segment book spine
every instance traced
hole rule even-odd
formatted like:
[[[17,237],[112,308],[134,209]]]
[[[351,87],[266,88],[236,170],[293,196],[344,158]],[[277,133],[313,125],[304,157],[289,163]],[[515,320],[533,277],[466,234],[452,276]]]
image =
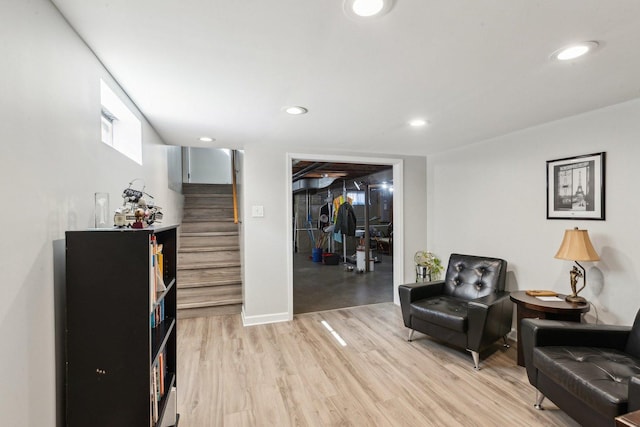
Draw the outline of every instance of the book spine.
[[[157,392],[158,388],[157,373],[157,365],[154,365],[152,371],[152,385],[151,392],[152,414],[152,420],[153,424],[157,423],[158,419],[158,403]]]
[[[164,352],[159,355],[159,387],[159,400],[164,394],[164,387],[165,389],[164,382],[165,373],[164,364]]]
[[[149,310],[150,314],[153,310],[153,306],[156,300],[155,282],[156,278],[155,269],[155,236],[151,234],[149,249],[149,305],[150,303]]]
[[[164,281],[163,270],[163,263],[164,261],[162,252],[162,245],[156,245],[155,251],[155,268],[156,290],[158,292],[162,292],[166,290],[166,286]]]

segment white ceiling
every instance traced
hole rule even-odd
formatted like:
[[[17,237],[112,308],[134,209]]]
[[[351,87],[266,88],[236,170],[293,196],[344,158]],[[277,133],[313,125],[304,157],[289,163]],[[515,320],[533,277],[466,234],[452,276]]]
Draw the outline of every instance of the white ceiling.
[[[295,144],[296,148],[319,147],[337,151],[425,154],[449,149],[586,111],[640,97],[640,0],[398,0],[389,14],[379,19],[354,21],[343,13],[342,0],[52,0],[119,82],[168,144],[202,146],[197,137],[209,135],[218,141],[205,145],[238,149],[251,144]],[[602,46],[593,54],[567,64],[549,60],[550,53],[570,42],[598,39]],[[286,105],[302,105],[310,109],[306,116],[289,116],[281,110]],[[427,128],[410,128],[405,122],[421,115],[431,122]]]

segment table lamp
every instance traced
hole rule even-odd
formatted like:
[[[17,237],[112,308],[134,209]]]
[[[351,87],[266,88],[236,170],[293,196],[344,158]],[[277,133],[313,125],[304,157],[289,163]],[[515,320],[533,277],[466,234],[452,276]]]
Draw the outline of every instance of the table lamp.
[[[566,230],[560,247],[554,258],[573,261],[583,271],[579,271],[575,264],[570,272],[570,282],[572,294],[566,296],[565,300],[571,303],[586,304],[586,299],[577,295],[586,285],[586,271],[577,261],[597,261],[600,259],[591,242],[587,230],[580,230],[576,227],[573,229]],[[583,278],[583,284],[580,289],[576,289],[579,276]]]

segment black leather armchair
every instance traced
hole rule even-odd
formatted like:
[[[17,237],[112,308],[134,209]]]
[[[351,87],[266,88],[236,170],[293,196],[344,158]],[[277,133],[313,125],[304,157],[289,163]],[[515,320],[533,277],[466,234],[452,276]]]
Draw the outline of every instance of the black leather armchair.
[[[475,368],[479,370],[479,353],[500,338],[504,338],[504,345],[508,347],[506,337],[512,326],[513,305],[505,288],[507,262],[501,259],[457,254],[451,254],[444,280],[422,283],[400,285],[399,290],[400,303],[405,326],[411,329],[409,338],[411,342],[414,331],[419,331],[455,346],[466,349],[472,353]]]
[[[521,328],[523,350],[527,375],[530,383],[537,389],[535,407],[542,410],[542,401],[547,397],[583,426],[615,426],[615,416],[640,409],[640,310],[632,326],[599,325],[536,319],[522,319]]]

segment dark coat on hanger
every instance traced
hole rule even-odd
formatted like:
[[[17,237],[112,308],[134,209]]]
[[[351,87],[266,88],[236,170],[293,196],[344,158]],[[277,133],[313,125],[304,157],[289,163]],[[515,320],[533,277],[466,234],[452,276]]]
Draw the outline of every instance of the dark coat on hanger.
[[[356,226],[356,216],[353,208],[350,203],[346,202],[339,206],[337,214],[334,232],[348,236],[355,236]]]

